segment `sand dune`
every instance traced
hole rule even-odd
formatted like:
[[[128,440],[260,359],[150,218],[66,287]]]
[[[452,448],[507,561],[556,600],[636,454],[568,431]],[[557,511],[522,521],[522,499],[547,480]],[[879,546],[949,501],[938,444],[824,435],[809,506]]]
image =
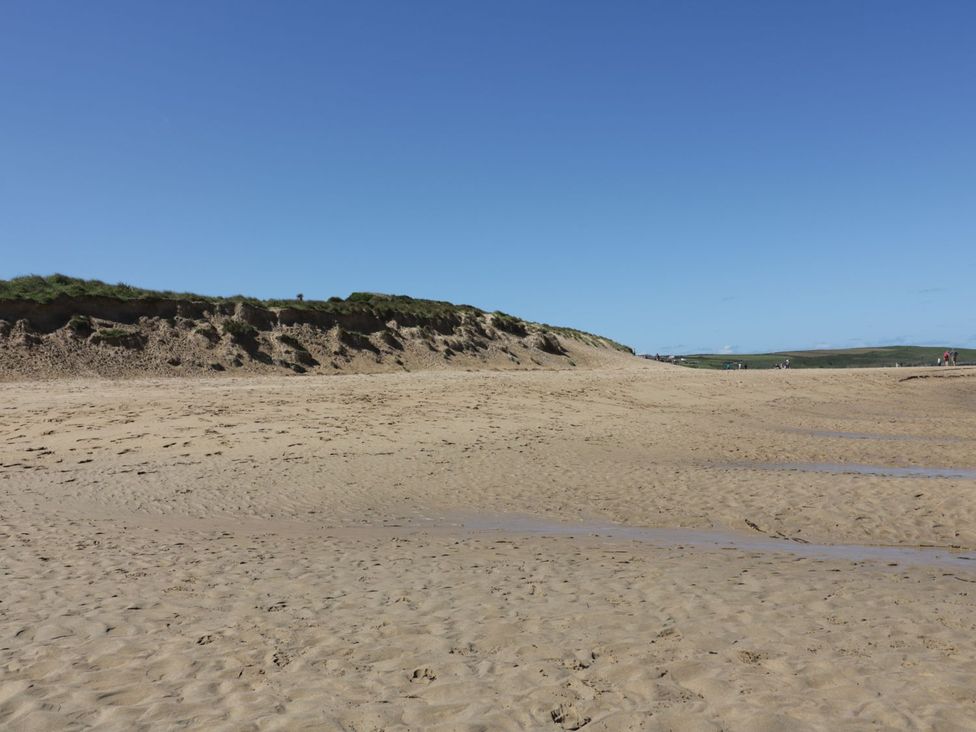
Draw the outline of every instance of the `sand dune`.
[[[0,383],[0,572],[0,727],[12,729],[688,729],[976,729],[976,560],[973,568],[795,555],[784,550],[796,542],[976,548],[976,479],[812,471],[815,464],[976,469],[976,370],[947,370],[935,378],[903,380],[912,370],[699,372],[621,358],[596,369],[549,372],[431,372],[332,377],[268,377]],[[725,549],[593,535],[593,523],[705,529],[782,539],[784,551]],[[580,526],[579,531],[534,531],[511,515]]]

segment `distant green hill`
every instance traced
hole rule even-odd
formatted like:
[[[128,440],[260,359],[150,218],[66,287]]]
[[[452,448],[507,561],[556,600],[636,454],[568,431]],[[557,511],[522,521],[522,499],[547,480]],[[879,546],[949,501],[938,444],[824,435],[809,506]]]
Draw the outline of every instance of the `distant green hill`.
[[[976,364],[976,349],[954,349],[950,346],[887,346],[883,347],[794,351],[754,354],[698,354],[684,356],[680,364],[688,367],[718,369],[734,367],[741,362],[749,368],[773,368],[789,358],[791,368],[839,368],[913,366],[934,366],[947,348],[959,351],[959,364]]]

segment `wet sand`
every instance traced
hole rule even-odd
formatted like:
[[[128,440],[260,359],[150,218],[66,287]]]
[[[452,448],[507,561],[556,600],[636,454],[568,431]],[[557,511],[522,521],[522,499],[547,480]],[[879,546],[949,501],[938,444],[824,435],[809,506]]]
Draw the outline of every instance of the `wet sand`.
[[[976,482],[976,381],[962,368],[948,378],[902,380],[909,370],[703,372],[624,360],[601,369],[559,372],[394,374],[370,376],[0,383],[0,558],[0,727],[12,729],[736,729],[976,729],[976,560]],[[807,465],[855,466],[835,473],[783,468]]]
[[[913,466],[909,467],[858,464],[854,463],[784,463],[729,464],[733,467],[739,467],[750,469],[840,474],[875,475],[891,477],[936,478],[950,478],[976,480],[976,469]]]

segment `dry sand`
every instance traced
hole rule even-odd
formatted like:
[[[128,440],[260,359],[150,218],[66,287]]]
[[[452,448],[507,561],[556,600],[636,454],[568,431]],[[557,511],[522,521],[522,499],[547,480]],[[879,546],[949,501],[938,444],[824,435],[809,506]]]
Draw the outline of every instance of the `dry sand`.
[[[941,562],[920,551],[894,561],[791,553],[799,542],[976,548],[976,478],[816,472],[786,469],[794,463],[976,469],[976,370],[910,370],[698,372],[622,358],[599,369],[556,372],[436,372],[335,377],[266,377],[113,381],[73,380],[0,384],[0,727],[7,729],[542,729],[629,730],[976,729],[976,561]],[[608,524],[717,530],[773,547],[700,545],[695,539],[652,542],[591,527]]]

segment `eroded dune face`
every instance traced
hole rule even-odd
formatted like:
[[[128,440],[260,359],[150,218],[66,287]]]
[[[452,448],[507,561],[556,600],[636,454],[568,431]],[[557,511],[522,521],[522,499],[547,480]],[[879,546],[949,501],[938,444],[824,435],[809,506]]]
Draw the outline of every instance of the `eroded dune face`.
[[[325,374],[374,373],[421,370],[575,368],[633,356],[629,350],[600,336],[530,323],[502,314],[491,314],[467,307],[433,302],[430,313],[396,309],[396,305],[343,303],[343,311],[258,306],[243,302],[207,302],[153,298],[122,300],[106,297],[60,297],[45,303],[23,300],[0,300],[0,380],[81,376],[133,377],[195,375],[218,372]]]
[[[766,548],[772,541],[976,548],[973,460],[976,432],[975,375],[904,380],[908,370],[700,372],[616,357],[596,368],[525,372],[443,371],[322,378],[251,377],[25,381],[0,384],[0,535],[4,592],[0,606],[0,725],[9,728],[153,728],[537,729],[968,728],[976,718],[973,568],[798,554]],[[654,543],[584,528],[612,524],[710,529],[764,539],[746,548]],[[910,471],[812,471],[803,465],[902,467]],[[555,526],[586,522],[581,530],[533,530],[532,518]]]

